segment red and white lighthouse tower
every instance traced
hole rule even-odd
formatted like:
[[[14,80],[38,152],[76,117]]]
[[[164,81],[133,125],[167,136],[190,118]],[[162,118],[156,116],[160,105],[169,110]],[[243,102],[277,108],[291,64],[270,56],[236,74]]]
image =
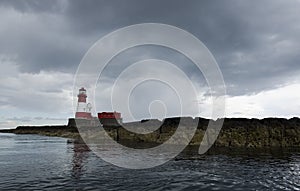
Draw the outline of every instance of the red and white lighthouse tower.
[[[91,112],[91,108],[92,108],[90,103],[87,104],[86,101],[87,96],[86,91],[83,87],[79,89],[78,100],[77,108],[75,116],[75,118],[90,119],[92,118]]]

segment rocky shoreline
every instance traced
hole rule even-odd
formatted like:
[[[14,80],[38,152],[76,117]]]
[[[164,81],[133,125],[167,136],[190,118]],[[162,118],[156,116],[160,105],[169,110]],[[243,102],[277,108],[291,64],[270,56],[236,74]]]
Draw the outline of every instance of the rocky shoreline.
[[[225,118],[222,129],[213,147],[242,148],[300,148],[300,118],[295,118],[288,119],[280,118],[250,119],[243,118]],[[157,120],[143,120],[139,122],[126,123],[125,125],[128,126],[146,128],[153,125],[162,124],[158,129],[151,133],[147,134],[135,134],[121,127],[104,127],[104,128],[112,138],[119,142],[132,145],[137,145],[141,143],[146,143],[161,144],[170,138],[175,132],[179,122],[188,128],[192,124],[198,121],[197,129],[195,134],[189,145],[200,145],[207,127],[209,119],[199,118],[194,119],[189,117],[185,117],[181,118],[177,117],[175,118],[167,118],[161,122]],[[69,119],[69,123],[67,125],[57,126],[20,126],[15,129],[4,130],[0,130],[1,133],[30,134],[35,134],[49,136],[55,136],[69,138],[75,140],[80,140],[81,138],[78,132],[74,119]],[[182,137],[184,140],[185,136],[183,133]]]

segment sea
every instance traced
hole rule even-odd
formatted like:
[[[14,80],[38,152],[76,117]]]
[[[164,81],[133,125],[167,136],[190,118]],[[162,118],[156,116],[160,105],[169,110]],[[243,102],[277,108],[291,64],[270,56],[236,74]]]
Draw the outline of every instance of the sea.
[[[141,170],[134,170],[126,169],[114,166],[104,161],[91,151],[90,151],[86,145],[72,142],[68,142],[65,138],[41,136],[37,135],[19,135],[2,133],[0,136],[0,190],[102,190],[156,190],[160,191],[165,190],[184,190],[188,191],[199,190],[300,190],[300,152],[292,150],[260,154],[254,151],[253,156],[251,153],[229,154],[233,152],[208,154],[197,158],[193,158],[181,156],[162,165],[153,168]]]

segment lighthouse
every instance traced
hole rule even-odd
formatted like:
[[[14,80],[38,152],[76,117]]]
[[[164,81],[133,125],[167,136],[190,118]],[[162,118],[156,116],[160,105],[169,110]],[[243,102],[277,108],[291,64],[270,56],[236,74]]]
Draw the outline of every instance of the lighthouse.
[[[82,88],[79,89],[78,98],[77,108],[75,116],[75,118],[88,119],[92,119],[91,110],[91,104],[86,102],[87,97],[86,90],[86,89],[82,87]]]

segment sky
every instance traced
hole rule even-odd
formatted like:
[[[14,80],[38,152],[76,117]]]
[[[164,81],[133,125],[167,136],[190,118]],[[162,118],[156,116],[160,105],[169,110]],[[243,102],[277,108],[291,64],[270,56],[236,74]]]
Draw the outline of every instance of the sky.
[[[108,1],[94,0],[42,0],[0,0],[0,66],[0,128],[13,128],[19,125],[66,124],[68,118],[74,116],[73,103],[73,86],[76,71],[83,57],[92,45],[102,37],[117,29],[130,25],[142,23],[162,23],[175,26],[187,31],[203,42],[213,55],[221,70],[226,87],[226,117],[262,118],[267,117],[281,117],[288,118],[300,116],[300,0],[257,0],[249,1],[229,0],[225,1],[209,0],[190,0],[186,1],[172,0],[112,0]],[[190,101],[201,106],[201,111],[197,115],[209,118],[210,110],[208,87],[200,71],[196,71],[192,63],[182,55],[162,47],[152,46],[145,46],[132,48],[117,56],[111,62],[102,78],[102,83],[97,87],[96,98],[97,102],[96,111],[106,111],[111,109],[109,105],[110,97],[109,93],[116,78],[124,68],[139,60],[153,58],[166,60],[175,64],[185,72],[197,85],[198,99]],[[174,91],[164,92],[168,88],[150,81],[136,89],[129,101],[136,119],[153,117],[148,111],[168,107],[166,116],[173,116],[177,114],[176,98],[172,98]],[[177,80],[179,76],[168,74],[170,79]],[[119,91],[126,87],[126,83],[120,83]],[[169,101],[165,106],[158,99]],[[159,91],[149,91],[153,87]],[[134,74],[126,77],[135,78]]]

